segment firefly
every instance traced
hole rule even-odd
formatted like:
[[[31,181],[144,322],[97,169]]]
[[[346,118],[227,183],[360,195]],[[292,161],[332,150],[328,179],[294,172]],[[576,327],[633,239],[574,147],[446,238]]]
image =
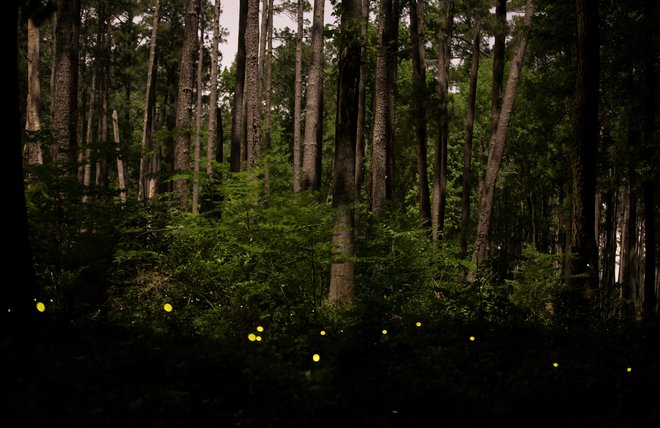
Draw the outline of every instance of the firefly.
[[[36,309],[40,312],[45,312],[46,308],[44,303],[40,302],[39,301],[36,305]]]
[[[469,339],[471,341],[475,341],[475,337],[474,336],[470,336]]]
[[[320,333],[321,336],[325,336],[326,334],[327,333],[323,330],[321,330]]]
[[[555,368],[558,368],[559,366],[560,365],[556,362],[555,362],[551,365]]]
[[[389,332],[385,329],[383,329],[382,332],[383,335],[385,335]]]
[[[320,360],[320,356],[319,354],[315,354],[312,356],[312,360],[315,362],[319,362]]]
[[[259,326],[255,329],[259,332],[263,332],[264,330],[265,329],[261,326]]]
[[[423,326],[422,325],[422,323],[418,321],[417,323],[416,321],[416,326],[419,327]]]
[[[165,303],[167,304],[164,304],[163,309],[167,312],[171,312],[173,310],[173,306],[169,303]]]
[[[254,342],[256,339],[256,335],[254,333],[250,333],[249,335],[248,333],[248,337],[247,335],[249,341]]]

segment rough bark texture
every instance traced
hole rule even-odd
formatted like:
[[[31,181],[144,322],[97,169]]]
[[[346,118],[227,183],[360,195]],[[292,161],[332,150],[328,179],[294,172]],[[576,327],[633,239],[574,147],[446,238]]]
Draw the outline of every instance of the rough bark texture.
[[[79,48],[80,11],[80,0],[58,0],[57,16],[55,32],[55,51],[53,68],[52,95],[51,111],[52,115],[52,128],[53,140],[51,157],[53,161],[70,165],[67,169],[69,173],[73,173],[76,167],[72,165],[74,151],[77,147],[77,136],[76,129],[77,107]]]
[[[187,0],[186,7],[184,34],[179,75],[176,115],[176,136],[174,148],[174,174],[184,174],[190,170],[190,149],[192,125],[192,111],[194,76],[195,70],[195,58],[197,51],[197,37],[200,0]],[[179,177],[173,180],[173,190],[183,209],[188,209],[189,199],[188,179]]]
[[[463,157],[462,186],[462,206],[461,217],[460,244],[461,254],[467,254],[467,242],[469,230],[470,210],[471,182],[471,165],[474,121],[475,117],[477,84],[480,57],[481,21],[481,2],[478,2],[477,6],[472,46],[471,68],[467,104],[467,113]]]
[[[245,34],[246,64],[246,70],[245,93],[247,104],[247,115],[246,113],[247,127],[246,138],[247,144],[246,150],[247,169],[257,166],[259,159],[261,128],[261,102],[259,94],[259,70],[258,66],[259,40],[259,0],[248,0],[248,9],[247,24]]]
[[[451,43],[453,23],[453,12],[454,2],[450,0],[444,0],[440,12],[439,52],[438,65],[438,76],[437,74],[439,96],[438,123],[438,136],[434,144],[434,157],[433,164],[434,168],[432,204],[431,209],[432,231],[432,239],[437,242],[444,227],[444,218],[446,198],[448,119],[448,101],[449,71],[451,55]]]
[[[41,130],[41,124],[39,110],[41,102],[41,91],[39,74],[40,56],[39,28],[30,16],[27,21],[27,71],[28,77],[26,115],[26,123],[25,130],[27,131],[26,142],[24,148],[24,158],[28,165],[39,165],[43,164],[43,157],[40,143],[36,134]]]
[[[339,52],[339,67],[335,143],[335,152],[332,189],[335,214],[332,242],[333,246],[329,290],[329,302],[334,303],[349,303],[353,300],[354,290],[355,253],[353,211],[356,200],[355,189],[355,144],[357,121],[358,88],[361,47],[359,32],[362,8],[360,0],[343,0],[340,7],[342,11],[340,29],[342,42]]]
[[[306,108],[304,142],[304,150],[301,186],[303,190],[319,190],[321,183],[321,164],[323,120],[322,116],[323,110],[323,73],[324,39],[323,35],[324,17],[324,0],[314,0],[314,14],[311,33],[311,55],[306,96]]]
[[[127,193],[126,180],[123,161],[121,155],[120,137],[119,133],[118,116],[117,111],[113,110],[112,116],[113,132],[116,154],[117,175],[118,179],[119,193],[120,199],[122,203],[125,203],[127,199]]]
[[[599,55],[597,2],[593,0],[576,0],[577,34],[577,65],[575,101],[576,105],[575,118],[575,145],[573,151],[572,177],[573,181],[572,194],[572,225],[569,244],[570,260],[567,272],[567,282],[570,287],[578,289],[587,288],[598,289],[598,253],[595,232],[595,207],[598,145],[599,137],[598,106]]]
[[[237,172],[241,170],[241,147],[245,138],[245,131],[246,113],[244,110],[244,103],[246,48],[245,34],[246,30],[248,9],[248,0],[240,0],[239,24],[238,35],[238,44],[236,58],[236,78],[232,111],[230,159],[230,171]]]
[[[506,16],[507,10],[506,6],[507,0],[497,0],[496,9],[496,25],[493,48],[492,52],[493,60],[491,103],[491,128],[490,135],[495,135],[502,102],[502,94],[504,74],[505,58],[505,43],[507,32],[507,25]]]
[[[155,102],[155,83],[156,72],[155,74],[158,25],[160,17],[159,12],[160,4],[160,0],[156,0],[154,5],[153,20],[150,44],[146,86],[145,105],[142,128],[141,151],[138,190],[138,199],[148,198],[149,199],[156,195],[149,192],[148,176],[156,172],[150,170],[151,160],[152,156],[148,152],[152,149],[151,138],[151,133],[153,118],[152,116],[153,106]],[[153,186],[154,191],[157,186]]]
[[[410,16],[410,27],[412,50],[413,78],[415,90],[413,112],[414,116],[413,120],[415,125],[417,166],[418,188],[418,204],[420,225],[428,229],[431,225],[431,214],[429,188],[427,169],[427,136],[425,99],[427,90],[426,85],[424,12],[424,0],[409,0]]]
[[[271,111],[272,79],[272,70],[273,48],[272,44],[273,36],[273,0],[269,0],[268,15],[268,20],[269,24],[267,28],[267,55],[265,67],[265,88],[264,101],[265,105],[264,124],[265,128],[264,135],[264,145],[263,150],[266,154],[270,151],[271,141]],[[265,192],[268,193],[270,184],[269,171],[269,167],[267,161],[264,164],[264,184]]]
[[[486,173],[479,200],[479,210],[477,226],[477,233],[472,260],[477,269],[482,269],[489,256],[489,236],[492,213],[494,192],[505,144],[508,127],[512,111],[523,60],[527,45],[527,32],[530,28],[533,14],[533,0],[527,0],[524,18],[524,28],[520,34],[512,62],[503,99],[502,109],[498,121],[497,132],[491,137]],[[476,272],[472,271],[467,277],[472,281],[476,278]]]
[[[208,134],[207,141],[207,150],[206,155],[207,159],[206,168],[206,173],[209,178],[213,175],[213,162],[216,150],[215,141],[217,137],[218,119],[216,112],[218,109],[218,79],[217,75],[218,67],[218,62],[219,24],[219,20],[221,12],[221,0],[215,0],[214,14],[212,24],[213,31],[211,51],[210,79],[209,102]],[[222,162],[222,156],[220,156],[219,162]],[[218,147],[221,151],[223,147]]]
[[[359,73],[358,94],[358,104],[356,138],[355,185],[355,192],[357,200],[359,200],[364,179],[365,141],[366,92],[366,75],[368,64],[367,52],[368,30],[368,25],[370,4],[370,0],[361,0],[361,6],[360,39],[362,44],[361,51],[361,57]],[[355,210],[355,222],[357,223],[359,214],[359,210]]]
[[[201,148],[201,127],[202,117],[201,113],[202,105],[202,93],[203,87],[202,83],[203,47],[203,26],[202,19],[200,19],[200,35],[198,47],[197,72],[195,124],[195,138],[193,160],[193,180],[192,203],[192,213],[199,213],[199,195],[200,191],[199,180]]]

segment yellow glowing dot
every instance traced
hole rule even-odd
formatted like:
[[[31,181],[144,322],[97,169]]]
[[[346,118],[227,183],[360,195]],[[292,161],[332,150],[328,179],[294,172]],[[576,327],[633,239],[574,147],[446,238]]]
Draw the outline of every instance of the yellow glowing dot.
[[[249,335],[248,333],[248,340],[253,342],[254,341],[256,340],[256,335],[254,333],[250,333]]]
[[[556,368],[560,365],[556,362],[555,362],[551,365]]]
[[[167,312],[171,312],[173,310],[173,306],[171,304],[167,303],[165,305],[164,303],[163,309]]]
[[[326,332],[323,330],[321,330],[320,333],[320,335],[324,336],[325,334],[326,336]]]
[[[469,339],[471,341],[475,341],[475,337],[474,336],[470,336]]]
[[[318,354],[314,354],[312,357],[313,361],[315,362],[319,362],[320,360],[320,355]]]
[[[256,341],[261,341],[262,339],[262,337],[260,336],[256,336]]]
[[[45,312],[46,308],[44,303],[40,302],[39,301],[36,305],[37,310],[40,312]]]
[[[383,329],[382,332],[383,335],[385,335],[389,332],[385,329]]]
[[[7,312],[10,313],[11,313],[11,308],[8,308]]]
[[[626,370],[627,372],[631,372],[632,370],[631,366],[630,368],[629,366]]]
[[[263,332],[264,330],[265,329],[261,326],[259,326],[255,329],[259,332]]]
[[[416,326],[419,327],[423,326],[422,325],[422,323],[418,321],[417,323],[416,321]]]

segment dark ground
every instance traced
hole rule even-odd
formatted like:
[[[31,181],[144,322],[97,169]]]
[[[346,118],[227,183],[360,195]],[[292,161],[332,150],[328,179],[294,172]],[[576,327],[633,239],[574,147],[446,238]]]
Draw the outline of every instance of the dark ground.
[[[151,333],[101,324],[74,327],[47,322],[4,331],[0,345],[0,366],[3,372],[0,415],[3,427],[26,426],[53,427],[288,427],[352,426],[369,427],[398,427],[455,426],[503,427],[518,424],[529,427],[660,427],[660,342],[657,328],[605,332],[599,338],[572,331],[559,335],[539,337],[536,330],[520,327],[482,326],[474,343],[466,339],[471,326],[454,326],[450,329],[429,322],[424,335],[410,326],[392,326],[387,337],[362,325],[344,333],[331,345],[321,343],[318,338],[300,340],[289,334],[274,333],[259,344],[247,341],[243,333],[220,340]],[[317,364],[310,357],[315,345],[323,357]]]

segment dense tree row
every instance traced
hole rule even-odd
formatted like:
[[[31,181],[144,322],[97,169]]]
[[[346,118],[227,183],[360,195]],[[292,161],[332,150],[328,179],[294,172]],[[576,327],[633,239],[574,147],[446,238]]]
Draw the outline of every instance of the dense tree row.
[[[51,185],[45,171],[54,168],[77,189],[76,202],[109,197],[118,207],[137,201],[148,206],[157,200],[172,201],[175,209],[208,215],[225,200],[217,185],[245,172],[258,204],[268,206],[270,198],[283,193],[311,193],[334,212],[327,295],[331,302],[351,302],[356,294],[356,278],[362,274],[358,240],[371,237],[381,221],[396,212],[413,213],[417,238],[445,249],[457,248],[465,281],[476,284],[519,280],[527,252],[557,255],[551,280],[559,291],[536,297],[547,303],[548,311],[572,310],[582,303],[624,316],[639,312],[649,318],[658,312],[659,279],[657,258],[658,176],[658,7],[653,0],[608,1],[578,0],[574,2],[483,0],[345,0],[333,3],[337,22],[324,22],[325,1],[240,0],[238,50],[231,68],[218,69],[218,45],[225,36],[219,0],[55,0],[27,2],[18,19],[19,74],[27,186]],[[296,30],[273,28],[273,16],[284,12],[296,20]]]

